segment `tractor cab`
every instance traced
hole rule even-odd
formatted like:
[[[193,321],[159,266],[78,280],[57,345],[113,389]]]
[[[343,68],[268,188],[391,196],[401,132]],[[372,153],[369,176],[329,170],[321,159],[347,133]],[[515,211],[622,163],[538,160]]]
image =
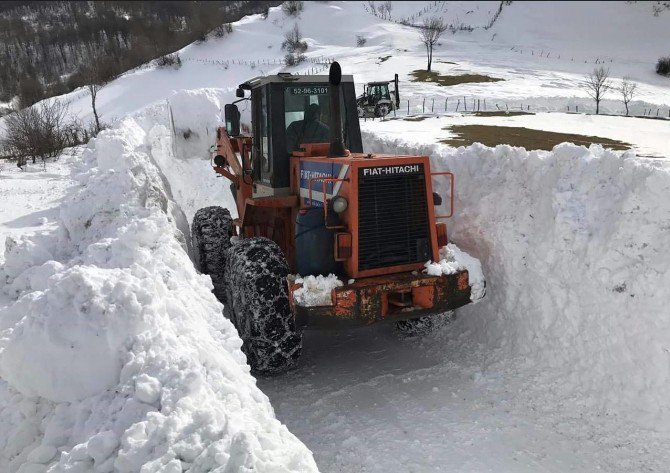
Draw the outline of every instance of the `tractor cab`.
[[[389,88],[389,82],[387,81],[385,82],[374,82],[368,83],[365,91],[364,95],[367,99],[367,103],[370,105],[376,105],[379,101],[384,99],[391,100],[391,96]]]
[[[239,100],[251,100],[251,169],[247,170],[253,177],[255,183],[253,196],[277,196],[288,195],[290,191],[290,158],[293,152],[298,151],[303,144],[329,142],[331,129],[330,88],[327,76],[296,76],[284,73],[272,76],[258,77],[241,84],[237,95],[244,97],[244,91],[250,91],[250,97]],[[353,76],[342,76],[340,90],[341,126],[345,147],[353,152],[362,152],[361,134],[357,114]],[[227,105],[226,110],[226,124],[228,133],[231,137],[240,136],[239,126],[232,126],[240,115],[236,105]]]

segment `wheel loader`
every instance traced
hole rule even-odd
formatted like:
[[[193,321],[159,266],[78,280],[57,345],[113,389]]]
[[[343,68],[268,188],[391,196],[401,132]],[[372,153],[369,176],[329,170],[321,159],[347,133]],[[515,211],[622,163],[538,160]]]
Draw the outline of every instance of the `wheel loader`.
[[[364,87],[364,93],[357,98],[357,109],[359,118],[384,117],[393,111],[398,109],[400,104],[398,74],[395,74],[394,81],[380,81],[367,83]],[[389,88],[390,84],[394,85],[393,91]]]
[[[212,170],[230,180],[239,218],[232,218],[228,210],[217,206],[200,209],[194,217],[192,228],[196,267],[212,277],[214,292],[224,305],[224,314],[236,327],[244,343],[242,348],[254,373],[279,373],[295,366],[301,351],[303,329],[308,326],[332,327],[366,325],[379,322],[394,322],[399,330],[410,332],[427,324],[440,315],[472,302],[467,270],[448,275],[432,276],[423,272],[426,261],[439,261],[439,249],[447,244],[447,227],[444,221],[453,214],[453,174],[431,170],[428,156],[389,155],[364,152],[360,131],[353,77],[342,74],[338,62],[331,65],[329,76],[297,76],[285,73],[252,79],[240,85],[235,102],[225,105],[225,126],[219,127],[212,155]],[[326,298],[315,305],[299,298],[306,277],[320,275],[338,279],[338,284],[326,289]],[[250,101],[251,134],[240,133],[240,113],[236,103]],[[433,179],[448,179],[452,193],[446,200],[433,191]]]

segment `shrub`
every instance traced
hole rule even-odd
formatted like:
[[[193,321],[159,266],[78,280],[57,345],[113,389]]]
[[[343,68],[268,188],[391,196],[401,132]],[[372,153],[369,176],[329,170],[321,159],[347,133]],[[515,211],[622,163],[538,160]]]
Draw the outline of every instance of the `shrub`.
[[[299,64],[305,60],[306,59],[304,55],[300,53],[290,53],[286,55],[284,59],[285,65],[290,66],[294,66]]]
[[[82,130],[80,126],[74,122],[67,122],[68,106],[57,100],[52,101],[19,110],[5,117],[5,136],[1,144],[4,156],[18,159],[20,164],[25,162],[27,158],[31,158],[34,164],[37,158],[44,160],[58,156],[64,148],[81,143]]]
[[[222,38],[228,34],[232,33],[233,29],[232,24],[228,23],[226,23],[216,27],[213,31],[213,35],[218,38]]]
[[[670,56],[666,56],[666,57],[659,58],[656,67],[656,71],[658,74],[667,76],[670,75]]]
[[[307,44],[302,38],[301,33],[297,24],[295,24],[293,29],[285,34],[285,41],[281,44],[281,49],[289,52],[290,53],[296,53],[300,54],[305,52],[308,48]]]
[[[300,1],[290,0],[292,1],[287,1],[282,4],[282,11],[288,16],[298,16],[300,12],[302,12],[304,8],[304,2]]]
[[[365,45],[367,41],[367,40],[364,36],[360,35],[357,35],[356,38],[356,43],[357,47],[361,47]]]
[[[160,68],[164,68],[171,67],[175,69],[179,69],[182,64],[180,57],[178,53],[170,53],[172,54],[167,54],[160,57],[156,59],[156,65]]]

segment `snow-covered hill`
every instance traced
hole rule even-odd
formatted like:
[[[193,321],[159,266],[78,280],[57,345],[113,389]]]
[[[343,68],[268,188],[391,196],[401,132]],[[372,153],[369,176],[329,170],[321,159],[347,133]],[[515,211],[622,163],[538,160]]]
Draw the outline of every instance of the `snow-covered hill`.
[[[577,82],[603,56],[615,79],[632,74],[640,82],[638,108],[670,106],[670,85],[652,72],[656,55],[670,37],[666,16],[653,17],[648,3],[567,2],[561,11],[550,2],[516,2],[505,8],[492,29],[484,29],[500,2],[393,2],[393,19],[442,15],[451,23],[473,25],[476,30],[447,35],[435,53],[439,72],[490,74],[506,81],[445,87],[409,81],[409,73],[426,65],[416,30],[369,14],[361,2],[308,2],[299,19],[288,18],[278,9],[237,22],[231,35],[184,48],[181,70],[145,68],[127,73],[105,87],[98,96],[100,117],[111,126],[85,148],[46,168],[55,185],[36,184],[33,176],[0,169],[0,237],[7,238],[0,270],[0,468],[11,472],[108,471],[316,471],[314,458],[322,471],[662,471],[668,465],[670,372],[667,355],[670,262],[665,254],[670,211],[664,200],[670,188],[668,161],[567,144],[546,152],[476,146],[456,149],[436,144],[449,120],[476,120],[472,116],[388,121],[363,123],[367,150],[429,154],[435,167],[452,169],[457,175],[457,216],[450,224],[450,238],[482,259],[490,285],[486,301],[463,310],[447,330],[423,341],[396,341],[385,327],[346,333],[307,333],[305,362],[294,374],[254,383],[239,347],[242,343],[210,291],[210,279],[197,273],[188,259],[188,222],[197,209],[210,204],[233,207],[227,184],[210,170],[208,152],[225,103],[233,98],[237,84],[253,75],[277,72],[283,34],[298,23],[309,44],[308,61],[293,72],[324,69],[321,58],[335,58],[360,82],[401,74],[401,92],[415,113],[422,97],[479,97],[511,104],[520,99],[535,109],[562,110],[566,103],[590,106]],[[646,153],[670,156],[663,134],[664,121],[557,114],[541,114],[514,118],[539,129],[588,126],[587,133],[628,141]],[[90,119],[90,99],[83,90],[64,97],[83,121]],[[622,107],[611,99],[604,108],[616,112]],[[621,35],[623,18],[635,34]],[[368,39],[364,47],[356,47],[356,34]],[[25,207],[15,193],[26,192]],[[508,116],[494,121],[509,126]]]

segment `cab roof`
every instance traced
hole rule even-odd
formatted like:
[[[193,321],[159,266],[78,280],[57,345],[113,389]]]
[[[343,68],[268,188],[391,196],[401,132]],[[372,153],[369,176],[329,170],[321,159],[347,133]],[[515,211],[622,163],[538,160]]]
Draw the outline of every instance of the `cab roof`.
[[[264,76],[258,76],[247,81],[239,85],[239,88],[246,90],[251,90],[270,83],[318,83],[329,84],[329,75],[295,75],[288,73],[280,73],[276,75]],[[353,75],[342,75],[341,80],[342,83],[354,83]]]

